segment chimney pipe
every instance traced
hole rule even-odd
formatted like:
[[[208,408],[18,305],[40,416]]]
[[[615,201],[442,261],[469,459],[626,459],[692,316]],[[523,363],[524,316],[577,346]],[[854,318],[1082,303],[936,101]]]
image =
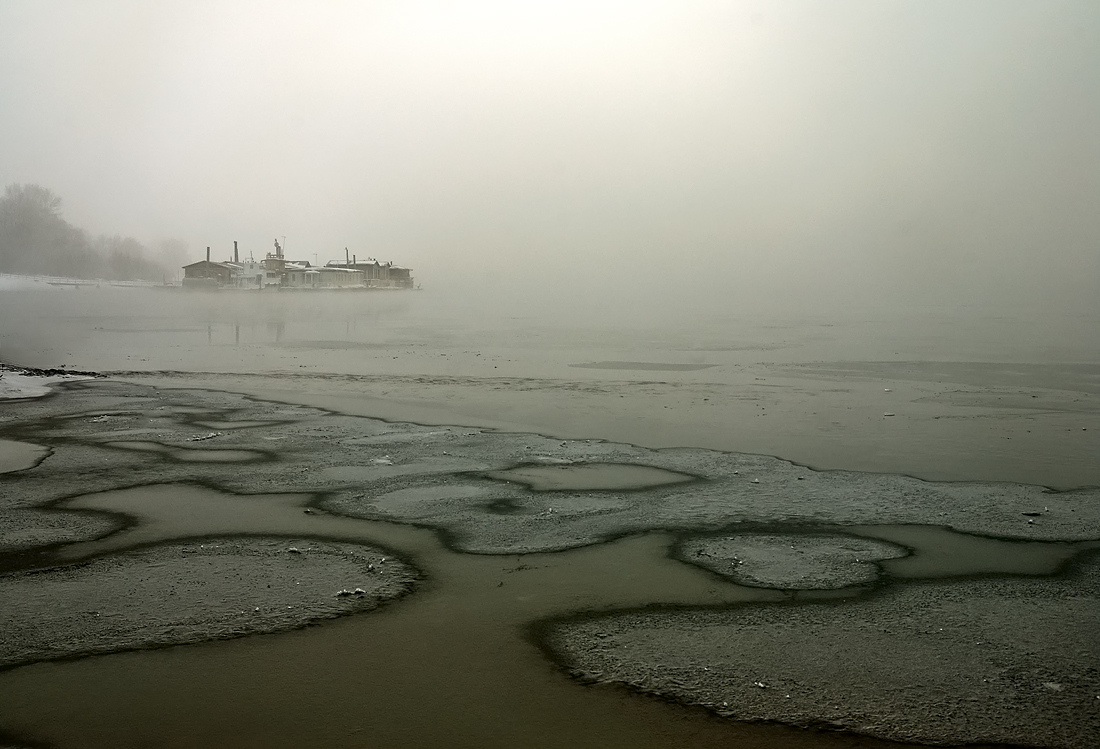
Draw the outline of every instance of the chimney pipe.
[[[352,257],[352,262],[353,266],[358,264],[357,263],[356,257],[354,254]]]
[[[233,243],[234,245],[234,263],[239,263],[238,247],[238,243],[235,239]]]
[[[206,249],[206,261],[210,263],[210,248],[209,245]]]

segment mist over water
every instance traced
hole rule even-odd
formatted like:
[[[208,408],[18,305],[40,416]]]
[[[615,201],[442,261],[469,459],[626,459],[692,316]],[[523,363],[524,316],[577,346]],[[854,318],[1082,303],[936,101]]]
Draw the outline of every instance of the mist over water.
[[[900,361],[1013,362],[1036,364],[1096,363],[1100,346],[1100,315],[1057,311],[996,314],[971,307],[896,305],[886,308],[855,305],[841,311],[770,307],[695,297],[696,305],[655,292],[630,301],[615,293],[578,297],[550,288],[527,293],[519,287],[484,288],[444,287],[412,292],[199,293],[154,289],[11,290],[0,293],[0,358],[15,365],[113,370],[122,368],[240,371],[242,363],[272,370],[288,365],[284,355],[294,347],[309,349],[313,371],[370,370],[367,357],[400,356],[405,350],[438,354],[496,349],[540,350],[535,359],[514,356],[501,371],[538,376],[537,361],[547,359],[573,364],[603,360],[664,361],[669,364],[720,364],[730,362]],[[258,353],[276,357],[256,362]],[[417,372],[406,359],[404,371]]]
[[[0,86],[4,91],[0,168],[5,183],[40,183],[62,197],[65,219],[88,232],[133,235],[152,248],[168,237],[186,244],[185,261],[229,257],[235,239],[245,255],[264,256],[278,236],[291,258],[324,263],[350,253],[411,266],[425,287],[508,297],[559,316],[558,304],[597,317],[677,318],[682,311],[811,315],[849,311],[893,317],[896,306],[943,308],[965,320],[986,315],[1097,314],[1100,295],[1100,159],[1099,9],[1094,2],[849,3],[464,3],[276,3],[259,15],[248,4],[6,3],[0,10]]]

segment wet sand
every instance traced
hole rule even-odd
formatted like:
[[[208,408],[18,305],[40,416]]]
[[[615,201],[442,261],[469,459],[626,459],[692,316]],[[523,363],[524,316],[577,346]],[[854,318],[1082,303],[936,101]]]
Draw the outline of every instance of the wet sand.
[[[93,581],[133,563],[200,582],[219,566],[177,562],[208,542],[249,545],[351,544],[422,574],[414,592],[365,613],[323,620],[377,605],[341,569],[320,567],[292,618],[235,629],[231,635],[313,625],[269,636],[202,642],[227,634],[224,616],[173,630],[176,638],[150,640],[142,627],[186,620],[170,606],[122,613],[109,650],[178,642],[194,644],[20,666],[0,673],[0,732],[56,746],[516,746],[882,746],[881,739],[1084,747],[1099,728],[1093,550],[1100,531],[1095,455],[1098,413],[1095,364],[873,362],[873,355],[829,365],[808,357],[816,343],[805,326],[778,334],[747,326],[763,345],[698,336],[664,348],[612,331],[616,346],[562,328],[533,345],[510,339],[483,347],[417,310],[388,309],[367,320],[346,316],[342,341],[331,320],[313,318],[318,349],[290,317],[269,325],[218,320],[170,329],[155,316],[93,320],[86,339],[62,342],[75,367],[113,361],[114,381],[71,384],[52,397],[3,405],[0,438],[50,456],[0,475],[4,583],[41,575],[43,592],[80,568]],[[98,649],[73,626],[71,642],[45,658],[76,656]],[[45,339],[24,363],[44,365],[62,349]],[[803,686],[772,705],[776,684]],[[25,627],[38,615],[29,607],[11,609]],[[904,475],[975,483],[931,484]],[[712,711],[645,697],[649,692]],[[767,349],[767,336],[797,340]],[[336,595],[354,583],[364,598]],[[780,721],[814,730],[742,722]]]

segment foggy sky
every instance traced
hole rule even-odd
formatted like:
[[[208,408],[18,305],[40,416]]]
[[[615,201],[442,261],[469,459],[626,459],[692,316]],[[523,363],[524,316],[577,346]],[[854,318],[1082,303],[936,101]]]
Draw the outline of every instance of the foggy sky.
[[[41,183],[63,197],[65,219],[94,233],[130,234],[150,243],[169,236],[187,241],[196,260],[210,244],[215,258],[229,256],[233,240],[259,257],[284,235],[290,257],[324,262],[350,252],[412,266],[425,286],[472,282],[581,296],[605,289],[684,300],[735,298],[806,306],[906,300],[999,307],[1019,303],[1100,311],[1100,2],[1078,2],[676,2],[66,2],[0,0],[0,181]]]

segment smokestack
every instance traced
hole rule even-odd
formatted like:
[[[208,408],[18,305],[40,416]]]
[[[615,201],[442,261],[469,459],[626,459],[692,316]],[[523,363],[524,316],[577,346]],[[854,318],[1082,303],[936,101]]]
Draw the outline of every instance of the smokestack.
[[[210,263],[210,248],[209,245],[206,249],[206,261]]]
[[[356,256],[353,255],[352,258],[352,262],[353,266],[358,264],[357,263]]]
[[[234,245],[234,263],[239,263],[238,247],[238,243],[235,239],[233,243]]]
[[[346,267],[350,267],[350,257],[349,252],[347,246],[345,249],[345,253],[346,257],[345,262]]]

